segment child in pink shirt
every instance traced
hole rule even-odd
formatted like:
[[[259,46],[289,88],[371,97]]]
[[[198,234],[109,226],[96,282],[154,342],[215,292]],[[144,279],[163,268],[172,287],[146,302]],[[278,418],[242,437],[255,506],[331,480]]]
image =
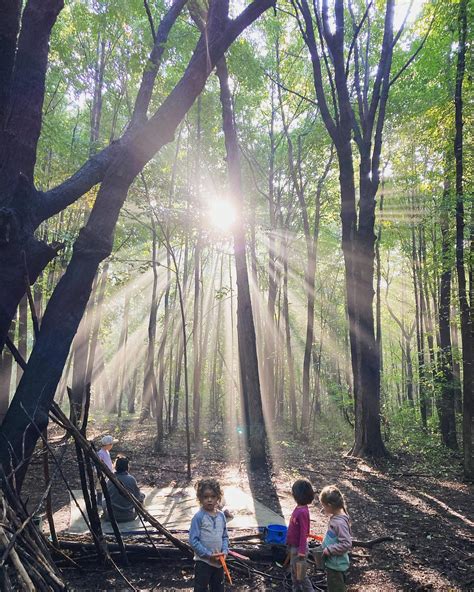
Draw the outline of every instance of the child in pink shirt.
[[[307,568],[308,544],[307,540],[310,528],[310,517],[308,507],[313,501],[315,496],[311,483],[306,479],[299,479],[292,485],[292,494],[297,504],[292,514],[288,529],[286,542],[290,555],[290,562],[293,592],[312,592],[314,589],[310,579],[306,574]]]

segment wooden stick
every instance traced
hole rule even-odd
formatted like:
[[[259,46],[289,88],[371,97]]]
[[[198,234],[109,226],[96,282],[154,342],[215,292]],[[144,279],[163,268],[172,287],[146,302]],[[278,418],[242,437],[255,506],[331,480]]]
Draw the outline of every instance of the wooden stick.
[[[50,487],[48,493],[46,497],[46,514],[49,526],[50,533],[52,542],[54,547],[58,547],[58,542],[53,516],[52,506],[51,491]],[[45,485],[47,488],[52,481],[49,472],[48,450],[45,444],[48,440],[48,433],[46,428],[43,434],[45,440],[42,440],[43,454],[43,468],[45,483]]]

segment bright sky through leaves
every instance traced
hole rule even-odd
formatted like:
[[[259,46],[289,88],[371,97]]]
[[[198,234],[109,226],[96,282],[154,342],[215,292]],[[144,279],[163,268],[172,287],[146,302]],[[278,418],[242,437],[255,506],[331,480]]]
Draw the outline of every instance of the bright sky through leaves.
[[[410,6],[410,0],[398,0],[395,4],[394,29],[397,30],[402,24],[405,18],[405,16]],[[426,0],[414,0],[407,19],[407,24],[412,23],[419,15]]]

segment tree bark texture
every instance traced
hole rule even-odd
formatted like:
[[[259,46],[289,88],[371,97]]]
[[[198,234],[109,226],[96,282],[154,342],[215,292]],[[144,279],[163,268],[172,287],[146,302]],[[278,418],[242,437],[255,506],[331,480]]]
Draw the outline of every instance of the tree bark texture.
[[[440,280],[439,307],[439,324],[440,344],[439,359],[437,376],[440,391],[437,397],[441,436],[443,443],[450,448],[457,449],[455,409],[453,366],[452,357],[450,317],[451,305],[451,280],[452,260],[450,250],[449,215],[449,183],[444,192],[440,223],[442,239],[441,250],[441,262],[442,268]]]
[[[464,250],[464,200],[463,177],[464,162],[463,157],[463,83],[465,72],[467,27],[467,0],[460,0],[458,18],[459,44],[457,58],[455,94],[455,132],[454,151],[456,171],[456,266],[458,281],[458,293],[461,321],[462,356],[463,362],[463,436],[464,458],[464,471],[467,478],[474,479],[474,361],[473,330],[474,326],[472,294],[472,283],[471,288],[470,300],[467,290]],[[467,258],[469,266],[469,276],[472,282],[473,250],[473,237],[471,228],[471,248]]]
[[[236,270],[237,292],[237,331],[242,395],[245,421],[247,442],[250,455],[250,463],[253,468],[258,468],[266,465],[266,430],[261,395],[255,331],[249,285],[248,271],[246,259],[246,245],[243,215],[243,197],[241,183],[238,140],[233,120],[232,100],[228,80],[228,73],[225,58],[221,58],[217,65],[217,73],[220,85],[220,96],[222,108],[223,126],[225,140],[229,181],[237,213],[236,220],[234,224],[234,250]]]
[[[314,85],[322,118],[329,134],[335,145],[338,160],[341,199],[342,243],[345,267],[346,291],[355,406],[355,440],[352,453],[356,455],[382,456],[386,454],[380,428],[380,365],[376,340],[373,306],[374,299],[375,221],[375,198],[380,179],[379,169],[386,104],[388,99],[393,48],[393,0],[386,1],[384,30],[377,70],[369,97],[368,87],[361,88],[358,82],[358,62],[354,61],[355,73],[354,77],[358,112],[353,109],[346,68],[345,47],[345,10],[343,0],[336,0],[334,7],[334,32],[330,22],[327,2],[323,2],[322,12],[313,4],[318,13],[313,17],[307,0],[293,3],[301,16],[300,26],[311,57]],[[359,214],[356,207],[356,193],[352,133],[360,156],[359,180]],[[332,68],[329,83],[330,90],[326,92],[322,69],[322,59],[328,72],[330,59]],[[314,19],[316,23],[318,43],[315,35]]]

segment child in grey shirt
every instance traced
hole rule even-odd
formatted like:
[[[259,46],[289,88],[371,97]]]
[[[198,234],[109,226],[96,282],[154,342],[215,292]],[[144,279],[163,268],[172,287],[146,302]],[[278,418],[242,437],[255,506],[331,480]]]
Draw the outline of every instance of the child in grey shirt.
[[[201,479],[196,485],[197,495],[201,508],[192,518],[189,534],[189,542],[195,553],[194,557],[195,563],[195,577],[194,592],[222,592],[224,588],[224,572],[219,562],[219,554],[228,555],[228,537],[225,517],[223,512],[218,509],[218,505],[222,497],[222,491],[217,479]]]

